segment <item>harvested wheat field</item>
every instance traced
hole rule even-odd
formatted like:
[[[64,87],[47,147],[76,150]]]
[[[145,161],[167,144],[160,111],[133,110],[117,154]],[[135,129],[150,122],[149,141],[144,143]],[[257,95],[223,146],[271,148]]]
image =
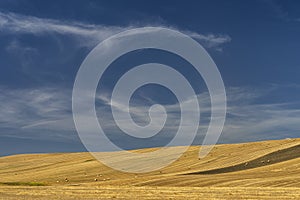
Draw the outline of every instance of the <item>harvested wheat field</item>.
[[[0,199],[128,199],[300,199],[300,139],[286,139],[284,140],[256,142],[250,143],[217,145],[208,156],[202,159],[198,159],[199,146],[193,146],[177,161],[162,170],[143,174],[134,174],[119,172],[107,167],[96,160],[88,153],[67,153],[45,154],[15,155],[0,158]],[[143,152],[148,150],[137,150]]]

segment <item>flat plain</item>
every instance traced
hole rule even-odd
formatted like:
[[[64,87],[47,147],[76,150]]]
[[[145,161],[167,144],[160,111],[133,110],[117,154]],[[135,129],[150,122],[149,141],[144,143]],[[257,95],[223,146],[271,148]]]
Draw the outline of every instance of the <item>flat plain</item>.
[[[25,154],[0,157],[0,199],[300,199],[300,139],[279,140],[234,144],[224,144],[216,145],[207,157],[198,159],[199,146],[192,146],[177,161],[163,169],[149,173],[135,174],[116,171],[102,164],[88,153],[65,153],[43,154]],[[134,150],[139,153],[150,151],[155,149]],[[172,147],[176,152],[176,147]]]

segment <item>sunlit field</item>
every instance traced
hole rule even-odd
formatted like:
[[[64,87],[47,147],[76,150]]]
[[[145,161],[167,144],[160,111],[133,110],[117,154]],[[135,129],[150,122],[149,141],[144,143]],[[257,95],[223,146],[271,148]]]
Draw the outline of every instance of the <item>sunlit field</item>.
[[[258,142],[250,143],[217,145],[209,155],[202,159],[198,159],[199,146],[193,146],[177,161],[171,165],[159,171],[143,174],[133,174],[119,172],[105,166],[96,160],[88,153],[68,153],[46,154],[17,155],[0,158],[0,199],[105,199],[109,198],[122,199],[300,199],[300,139],[286,139],[284,140]],[[150,151],[146,149],[138,152]]]

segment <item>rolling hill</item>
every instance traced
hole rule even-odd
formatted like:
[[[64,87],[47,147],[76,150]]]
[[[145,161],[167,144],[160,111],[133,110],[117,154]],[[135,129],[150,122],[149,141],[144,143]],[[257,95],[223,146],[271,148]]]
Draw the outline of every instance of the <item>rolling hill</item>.
[[[63,199],[93,199],[97,198],[134,199],[230,199],[300,199],[300,139],[286,139],[280,140],[235,144],[225,144],[217,145],[208,156],[202,159],[198,159],[199,146],[193,146],[179,159],[171,165],[161,170],[142,174],[130,174],[116,171],[100,163],[88,153],[23,154],[4,157],[0,157],[0,199],[50,199]],[[136,151],[140,153],[156,149],[142,149]],[[118,152],[110,154],[114,157]],[[177,147],[173,147],[175,152]]]

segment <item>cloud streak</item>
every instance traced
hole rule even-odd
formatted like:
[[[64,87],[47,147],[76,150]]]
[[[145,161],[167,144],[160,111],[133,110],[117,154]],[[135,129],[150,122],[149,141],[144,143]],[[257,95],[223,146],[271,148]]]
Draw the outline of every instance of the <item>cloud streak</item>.
[[[49,139],[50,136],[40,134],[44,131],[51,132],[52,139],[56,137],[60,139],[69,137],[70,132],[76,134],[71,111],[71,90],[66,90],[62,91],[55,88],[23,89],[16,90],[1,88],[0,99],[2,103],[1,106],[0,121],[2,129],[10,130],[10,132],[15,132],[14,137],[34,137],[38,135]],[[240,88],[227,88],[228,100],[228,117],[221,137],[219,142],[238,142],[268,139],[276,139],[288,137],[296,137],[300,130],[300,109],[293,109],[294,105],[288,103],[256,104],[254,100],[266,96],[266,91],[258,91]],[[198,95],[200,103],[200,108],[202,112],[199,132],[197,138],[203,138],[209,121],[210,102],[208,93],[205,92]],[[168,119],[171,122],[166,124],[165,130],[171,132],[177,129],[173,124],[178,124],[180,117],[180,111],[178,105],[174,104],[164,106],[168,112]],[[119,102],[112,105],[108,99],[100,95],[97,100],[102,102],[97,108],[97,112],[101,113],[101,116],[109,116],[110,113],[109,106],[115,106],[123,110],[126,106]],[[149,107],[134,104],[130,109],[133,115],[146,124],[150,121],[147,114]],[[110,119],[103,117],[101,119],[107,130],[112,134],[117,131],[116,126]],[[196,141],[196,143],[201,143],[201,141]]]
[[[15,137],[20,138],[36,138],[36,137],[45,139],[50,138],[55,139],[53,140],[69,137],[70,133],[75,131],[71,117],[71,100],[66,92],[55,88],[22,89],[9,89],[1,87],[0,90],[0,100],[1,102],[0,107],[1,111],[0,114],[1,136]]]
[[[80,41],[80,45],[93,46],[112,35],[120,32],[134,28],[139,28],[136,26],[128,26],[124,27],[118,26],[112,26],[93,24],[89,24],[80,22],[72,21],[60,21],[52,19],[33,17],[35,16],[27,16],[14,13],[6,13],[0,12],[0,29],[3,33],[16,34],[29,34],[40,35],[54,33],[64,35],[68,35],[74,37]],[[191,31],[187,30],[181,30],[177,28],[170,26],[163,26],[161,27],[171,28],[182,32],[192,37],[202,43],[205,47],[220,50],[222,45],[231,41],[231,39],[228,35],[216,34],[210,34],[206,35]]]

